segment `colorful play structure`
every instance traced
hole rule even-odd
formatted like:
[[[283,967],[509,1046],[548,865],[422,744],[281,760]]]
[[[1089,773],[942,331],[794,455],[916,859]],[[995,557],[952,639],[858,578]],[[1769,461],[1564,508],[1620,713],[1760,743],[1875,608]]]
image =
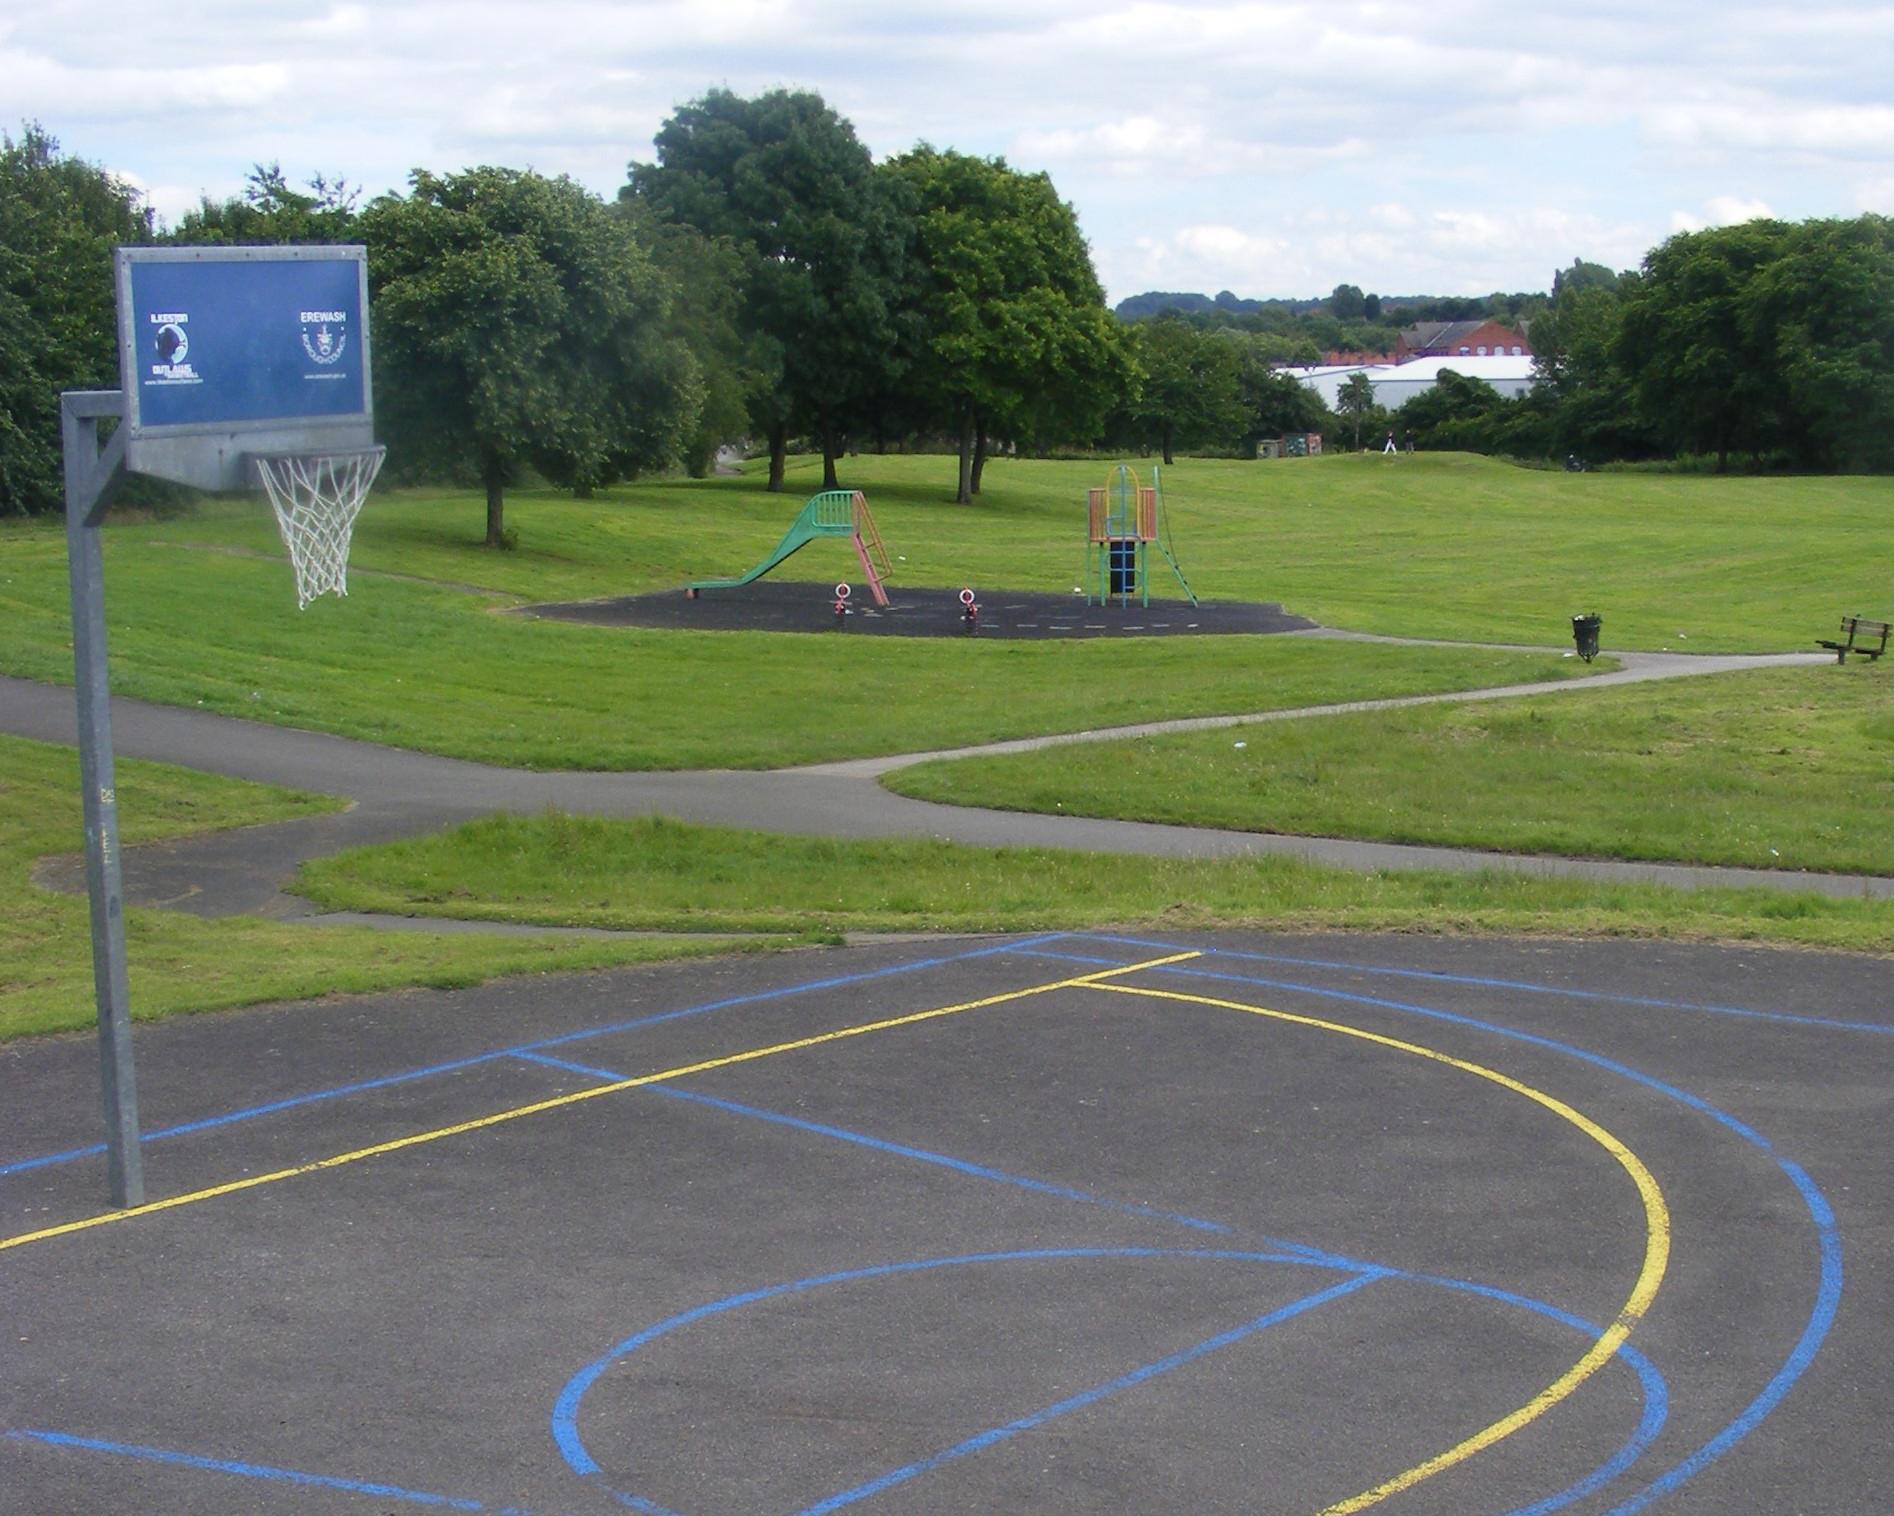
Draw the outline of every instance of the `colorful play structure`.
[[[687,587],[687,594],[694,598],[703,590],[739,587],[768,574],[809,542],[822,538],[843,537],[850,538],[876,606],[886,607],[889,603],[884,582],[891,574],[891,566],[874,518],[861,490],[831,490],[812,495],[774,550],[745,574],[737,577],[692,581]],[[838,596],[844,605],[846,596]]]
[[[1119,464],[1108,487],[1088,490],[1089,537],[1084,581],[1088,604],[1108,604],[1114,596],[1120,605],[1129,605],[1135,596],[1144,607],[1150,604],[1148,548],[1157,547],[1193,607],[1198,603],[1173,551],[1168,522],[1163,508],[1160,470],[1153,466],[1151,487],[1139,487],[1136,474],[1127,464]]]

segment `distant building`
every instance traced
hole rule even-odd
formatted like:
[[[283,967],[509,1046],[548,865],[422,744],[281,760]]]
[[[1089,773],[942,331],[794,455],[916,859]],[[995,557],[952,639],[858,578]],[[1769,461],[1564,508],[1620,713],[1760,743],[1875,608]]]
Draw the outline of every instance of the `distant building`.
[[[1504,398],[1515,398],[1526,393],[1537,380],[1531,355],[1505,356],[1444,357],[1421,359],[1389,367],[1365,370],[1374,390],[1376,403],[1384,409],[1396,410],[1411,398],[1434,387],[1444,370],[1485,383]]]
[[[1394,361],[1398,364],[1425,358],[1468,357],[1532,357],[1532,350],[1525,334],[1506,327],[1492,319],[1451,322],[1424,322],[1409,327],[1398,333]]]
[[[1318,393],[1329,410],[1337,410],[1341,386],[1355,373],[1365,374],[1372,386],[1376,404],[1386,410],[1396,410],[1409,399],[1433,387],[1444,369],[1487,384],[1503,397],[1512,398],[1527,392],[1537,380],[1531,355],[1488,356],[1419,359],[1401,364],[1323,366],[1281,369]]]
[[[1350,375],[1359,372],[1368,373],[1371,380],[1379,373],[1392,371],[1392,365],[1354,364],[1340,364],[1309,367],[1286,367],[1278,371],[1290,375],[1318,393],[1326,407],[1332,411],[1337,407],[1340,387]]]

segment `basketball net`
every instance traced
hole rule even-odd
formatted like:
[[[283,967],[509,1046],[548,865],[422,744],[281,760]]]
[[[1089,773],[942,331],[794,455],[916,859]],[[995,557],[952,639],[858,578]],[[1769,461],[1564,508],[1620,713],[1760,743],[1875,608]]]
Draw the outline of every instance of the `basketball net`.
[[[260,455],[255,459],[295,573],[299,610],[322,593],[346,594],[346,573],[353,523],[385,457],[385,447],[347,453]]]

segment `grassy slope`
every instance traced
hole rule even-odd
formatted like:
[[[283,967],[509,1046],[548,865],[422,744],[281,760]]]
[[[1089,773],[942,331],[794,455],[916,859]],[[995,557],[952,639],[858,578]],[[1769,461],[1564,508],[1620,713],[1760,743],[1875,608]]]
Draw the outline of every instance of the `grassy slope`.
[[[479,547],[480,505],[467,493],[415,491],[377,498],[358,526],[355,595],[297,614],[268,513],[255,504],[216,503],[174,520],[115,520],[106,536],[115,687],[126,693],[505,761],[551,765],[770,764],[1180,714],[1243,709],[1574,671],[1570,661],[1395,653],[1251,639],[1119,648],[624,633],[526,623],[493,612],[516,602],[626,593],[743,568],[773,544],[817,479],[803,462],[780,497],[750,479],[642,484],[579,503],[548,491],[515,491],[508,509],[522,548],[497,554]],[[1165,474],[1177,547],[1205,597],[1274,599],[1326,623],[1386,632],[1563,645],[1569,612],[1600,610],[1610,647],[1803,648],[1843,610],[1886,610],[1878,555],[1886,484],[1872,480],[1739,480],[1532,473],[1465,457],[1185,463]],[[324,933],[132,912],[134,1000],[141,1014],[372,984],[443,982],[531,966],[616,960],[632,950],[608,945],[548,945]],[[1106,476],[1105,464],[994,461],[979,504],[949,506],[950,459],[850,459],[909,582],[1063,589],[1079,576],[1083,490]],[[1292,890],[1177,876],[1136,861],[1176,911],[1302,924],[1437,924],[1659,930],[1670,906],[1589,901],[1555,887],[1330,878]],[[32,893],[0,945],[0,1026],[13,1031],[76,1024],[90,1014],[82,903]],[[0,523],[0,670],[56,681],[70,679],[63,538],[52,523]],[[22,880],[31,855],[72,848],[78,833],[74,782],[30,788],[13,762],[0,798],[5,871]],[[1743,925],[1827,910],[1804,902],[1754,901],[1697,930],[1740,936]],[[898,910],[859,909],[854,922],[962,919],[920,893]],[[844,547],[810,547],[793,572],[818,581],[850,574]],[[221,824],[188,809],[164,821],[127,802],[127,841],[161,827]],[[1046,865],[1047,899],[1086,895],[1071,871]],[[1844,802],[1835,829],[1864,831],[1884,813]],[[1092,910],[1142,916],[1147,905],[1122,900]]]
[[[1169,927],[1264,926],[1277,930],[1346,929],[1584,933],[1703,938],[1894,952],[1894,902],[1845,901],[1767,891],[1684,891],[1498,875],[1358,874],[1277,858],[1210,861],[959,847],[927,841],[846,841],[771,836],[664,821],[612,821],[542,815],[489,818],[438,836],[354,852],[306,864],[298,887],[313,898],[365,908],[476,918],[650,929],[818,931],[1035,930],[1147,924]]]
[[[133,1013],[137,1020],[276,999],[403,986],[465,984],[507,974],[600,966],[717,950],[718,944],[675,939],[568,941],[289,926],[248,919],[209,921],[175,912],[133,909],[126,912],[128,972]],[[35,888],[29,880],[35,859],[76,850],[83,838],[76,753],[71,749],[0,736],[0,891],[10,903],[0,918],[0,1038],[84,1028],[95,1016],[86,900]],[[133,845],[197,832],[304,816],[335,808],[335,801],[202,775],[161,765],[122,761],[117,766],[121,842]]]
[[[607,768],[765,766],[935,747],[1144,720],[1575,675],[1572,659],[1465,649],[1353,649],[1279,638],[1050,643],[659,632],[584,627],[495,613],[507,604],[678,584],[691,573],[743,565],[774,541],[798,502],[727,484],[642,486],[590,504],[522,491],[510,509],[526,546],[503,554],[474,546],[480,515],[465,495],[378,500],[361,518],[353,596],[292,610],[285,567],[260,555],[272,546],[267,512],[221,502],[187,519],[123,524],[106,535],[114,687],[126,694],[522,767]],[[884,531],[915,578],[1069,587],[1084,554],[1074,497],[1096,470],[1072,465],[1008,465],[1032,490],[994,488],[973,512],[926,502],[943,459],[873,460],[895,480],[875,493]],[[0,587],[0,670],[55,681],[70,677],[63,538],[44,527],[7,529]],[[809,547],[796,572],[827,578],[846,572],[844,544]],[[379,562],[434,581],[369,577],[363,566]],[[471,594],[443,583],[478,578],[492,593]],[[994,578],[969,572],[965,558],[985,554]],[[1250,574],[1244,593],[1264,594],[1266,575]]]
[[[1882,669],[1858,665],[1739,673],[1675,684],[1609,688],[1497,703],[1384,712],[918,766],[887,777],[901,793],[944,802],[1248,829],[1587,856],[1894,875],[1894,748],[1894,702]]]

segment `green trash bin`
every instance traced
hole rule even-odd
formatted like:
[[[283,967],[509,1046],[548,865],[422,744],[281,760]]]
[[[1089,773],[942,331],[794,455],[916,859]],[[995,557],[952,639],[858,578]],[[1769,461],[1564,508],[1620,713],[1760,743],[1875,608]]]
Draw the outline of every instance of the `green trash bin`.
[[[1602,617],[1595,613],[1571,617],[1573,635],[1578,655],[1589,664],[1599,651],[1599,639]]]

